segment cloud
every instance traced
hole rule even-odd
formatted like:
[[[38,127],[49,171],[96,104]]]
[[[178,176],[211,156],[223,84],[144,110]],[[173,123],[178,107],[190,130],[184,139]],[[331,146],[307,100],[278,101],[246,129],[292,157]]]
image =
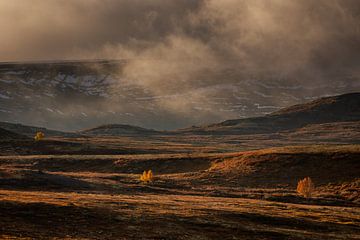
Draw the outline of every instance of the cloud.
[[[254,79],[261,79],[264,84],[272,83],[274,78],[283,80],[287,83],[300,83],[305,87],[332,84],[332,75],[355,76],[347,81],[357,81],[360,76],[358,68],[360,61],[360,2],[356,0],[216,0],[180,1],[158,0],[32,0],[0,0],[0,28],[2,32],[0,40],[0,61],[106,58],[124,58],[129,59],[128,65],[119,70],[121,80],[112,92],[116,95],[116,90],[123,84],[135,85],[150,95],[149,102],[158,109],[185,122],[199,122],[237,117],[238,113],[226,110],[226,101],[214,108],[213,99],[217,97],[228,98],[229,93],[240,99],[237,84]],[[129,109],[132,103],[124,103],[120,106],[111,101],[106,108]],[[269,104],[279,105],[281,94],[277,94],[269,100]],[[259,93],[257,86],[249,86],[245,91]],[[260,93],[271,96],[272,92]]]
[[[224,61],[237,61],[239,65],[250,68],[270,64],[276,68],[298,68],[297,66],[308,63],[321,65],[329,62],[328,57],[337,56],[330,64],[351,64],[359,50],[359,15],[360,3],[355,0],[321,0],[317,1],[307,0],[297,1],[275,0],[256,0],[252,1],[238,0],[175,1],[159,0],[144,1],[140,0],[35,0],[30,2],[25,0],[1,0],[0,5],[0,26],[2,30],[2,37],[0,41],[1,60],[46,59],[66,59],[108,56],[127,56],[118,48],[139,52],[149,48],[158,48],[158,44],[165,44],[172,38],[181,36],[185,39],[201,43],[216,53]],[[111,53],[112,47],[118,50]]]
[[[209,0],[201,3],[199,7],[183,16],[183,20],[186,24],[173,25],[173,30],[167,32],[166,36],[157,42],[152,42],[140,51],[136,48],[129,47],[133,52],[134,59],[125,67],[124,76],[129,81],[151,91],[153,95],[168,95],[174,93],[180,94],[187,97],[177,98],[177,102],[166,99],[157,102],[160,108],[183,114],[186,108],[189,116],[193,116],[192,107],[207,109],[212,107],[208,105],[213,89],[202,90],[204,86],[223,84],[234,84],[253,77],[262,78],[266,81],[273,81],[272,75],[286,78],[288,82],[300,80],[304,85],[323,84],[330,83],[333,74],[341,74],[345,76],[356,71],[360,58],[359,5],[354,1],[320,0],[315,2],[310,0],[300,1],[274,0],[270,1],[260,0],[249,1],[233,0]],[[234,117],[234,112],[211,111],[212,115],[220,115],[224,117]],[[220,77],[228,69],[232,69],[233,77]],[[278,99],[271,99],[275,104]]]
[[[110,45],[124,44],[130,46],[143,47],[153,42],[157,42],[174,30],[175,26],[185,18],[189,11],[196,9],[199,4],[197,1],[180,1],[152,0],[148,1],[134,0],[36,0],[32,1],[20,0],[1,0],[0,5],[0,26],[2,30],[2,37],[0,41],[1,61],[22,60],[64,59],[85,58],[97,55],[101,58],[103,49]]]

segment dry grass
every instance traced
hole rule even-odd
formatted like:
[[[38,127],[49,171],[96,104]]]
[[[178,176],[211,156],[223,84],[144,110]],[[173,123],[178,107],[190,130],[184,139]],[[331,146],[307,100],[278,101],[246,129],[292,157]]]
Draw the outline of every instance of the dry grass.
[[[303,145],[326,144],[340,145],[343,144],[360,144],[359,122],[348,122],[340,123],[310,125],[297,130],[266,134],[254,134],[248,135],[244,134],[224,135],[207,135],[164,133],[163,135],[134,135],[113,137],[109,136],[105,137],[48,137],[42,141],[42,144],[37,144],[32,140],[24,140],[14,139],[13,141],[7,140],[1,140],[0,151],[0,155],[30,155],[43,154],[48,155],[52,154],[61,155],[67,154],[78,155],[84,154],[88,155],[117,154],[166,154],[179,153],[183,154],[190,153],[220,153],[262,149],[265,147],[282,147],[290,145]]]
[[[0,158],[0,238],[25,239],[167,239],[171,236],[175,239],[360,239],[360,209],[353,195],[353,190],[358,188],[357,182],[350,181],[346,182],[349,177],[360,177],[356,167],[359,162],[360,147],[356,145],[348,146],[319,146],[284,147],[253,151],[229,153],[202,153],[126,155],[60,155],[6,156]],[[294,190],[298,179],[308,175],[312,178],[318,176],[316,194],[309,201],[298,196]],[[146,169],[152,169],[156,174],[156,180],[151,184],[139,184],[139,176]]]
[[[0,194],[0,210],[8,215],[1,214],[0,219],[2,223],[0,235],[6,235],[14,237],[22,236],[39,239],[53,237],[61,238],[66,237],[77,239],[87,238],[94,239],[111,239],[136,238],[141,239],[166,238],[171,235],[178,239],[215,239],[219,238],[254,239],[282,238],[293,239],[353,239],[360,237],[359,232],[360,212],[359,208],[329,207],[320,206],[298,205],[257,200],[194,196],[148,194],[135,196],[127,195],[88,194],[70,193],[6,191],[2,190]]]

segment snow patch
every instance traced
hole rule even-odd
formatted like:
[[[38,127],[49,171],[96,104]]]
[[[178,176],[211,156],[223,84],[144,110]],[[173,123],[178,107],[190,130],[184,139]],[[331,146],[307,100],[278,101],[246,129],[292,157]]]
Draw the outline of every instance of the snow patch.
[[[256,109],[279,109],[282,107],[272,106],[261,106],[261,105],[257,103],[253,104],[258,108]]]
[[[14,82],[11,80],[0,79],[0,82],[3,82],[9,84]]]
[[[0,93],[0,98],[6,99],[10,99],[11,97]]]
[[[8,113],[12,113],[13,112],[8,110],[2,109],[0,109],[0,112]]]

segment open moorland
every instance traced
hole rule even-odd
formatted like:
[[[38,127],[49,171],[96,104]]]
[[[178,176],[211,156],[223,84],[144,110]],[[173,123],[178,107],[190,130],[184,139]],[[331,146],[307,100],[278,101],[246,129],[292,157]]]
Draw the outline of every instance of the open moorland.
[[[323,239],[360,239],[360,165],[359,94],[351,94],[338,97],[330,98],[291,108],[260,118],[228,121],[223,123],[168,132],[158,132],[125,125],[107,125],[71,133],[63,133],[40,128],[8,123],[0,123],[1,142],[0,147],[0,239],[7,239]],[[315,185],[311,197],[304,197],[296,191],[298,181],[309,176]],[[144,170],[153,170],[153,179],[149,182],[140,181],[140,177]],[[37,131],[45,132],[45,138],[35,142],[33,137]],[[340,105],[345,101],[349,109]]]
[[[2,156],[0,160],[1,237],[12,239],[136,239],[216,239],[221,238],[229,239],[360,239],[360,186],[359,171],[360,147],[357,145],[337,146],[315,146],[290,147],[222,154],[78,155]],[[311,199],[303,198],[296,193],[296,182],[305,176],[310,176],[316,184],[316,191]],[[153,169],[155,179],[150,183],[143,183],[138,179],[144,169]]]

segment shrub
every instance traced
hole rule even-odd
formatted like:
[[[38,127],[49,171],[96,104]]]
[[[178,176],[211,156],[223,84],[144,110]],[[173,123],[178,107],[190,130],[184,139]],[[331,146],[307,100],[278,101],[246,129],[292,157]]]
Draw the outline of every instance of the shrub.
[[[35,142],[36,141],[40,141],[41,140],[45,137],[45,134],[42,132],[37,132],[35,136],[34,137]]]
[[[312,196],[314,189],[314,185],[310,177],[306,177],[298,182],[297,188],[297,192],[304,197],[309,198]]]
[[[148,183],[153,181],[153,175],[152,170],[147,170],[149,171],[144,171],[142,175],[140,176],[140,180],[143,182]]]

